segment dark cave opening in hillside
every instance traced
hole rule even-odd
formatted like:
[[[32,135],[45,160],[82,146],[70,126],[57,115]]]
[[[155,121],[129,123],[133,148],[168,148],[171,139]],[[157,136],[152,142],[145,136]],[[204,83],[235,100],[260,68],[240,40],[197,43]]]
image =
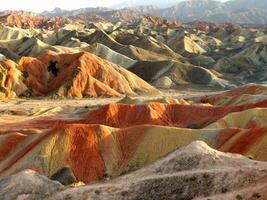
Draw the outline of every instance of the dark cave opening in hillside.
[[[50,71],[55,77],[58,76],[59,71],[58,66],[57,68],[58,62],[56,61],[50,61],[49,64],[48,68],[47,68],[49,73]]]

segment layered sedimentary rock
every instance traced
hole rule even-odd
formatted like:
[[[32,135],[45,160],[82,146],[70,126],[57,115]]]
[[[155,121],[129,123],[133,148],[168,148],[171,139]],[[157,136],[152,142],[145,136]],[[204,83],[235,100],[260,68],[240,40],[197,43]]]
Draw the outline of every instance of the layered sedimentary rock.
[[[62,113],[62,109],[54,109],[21,113],[23,118],[16,117],[16,122],[10,120],[17,115],[15,112],[8,117],[4,117],[1,122],[1,140],[3,144],[9,144],[8,149],[5,145],[1,146],[2,158],[0,169],[0,176],[7,176],[24,169],[33,169],[49,177],[66,166],[70,167],[78,180],[87,183],[91,183],[101,180],[106,177],[116,177],[120,175],[142,167],[160,158],[179,147],[190,143],[195,140],[203,140],[212,147],[222,151],[242,154],[258,160],[267,160],[265,148],[267,131],[265,120],[267,101],[261,99],[257,101],[249,102],[239,105],[215,106],[209,104],[198,104],[194,105],[173,101],[169,103],[159,103],[155,102],[139,104],[110,104],[89,112],[83,109],[82,115],[74,114],[72,108],[69,112],[73,113],[71,118],[67,112]]]
[[[231,25],[211,26],[202,32],[196,29],[153,16],[147,16],[136,21],[112,23],[87,23],[80,25],[69,24],[62,28],[51,30],[46,29],[54,26],[52,22],[49,26],[41,25],[42,29],[23,29],[0,25],[0,99],[6,103],[0,103],[0,199],[77,199],[82,198],[105,199],[200,199],[206,197],[210,199],[246,199],[266,197],[266,164],[255,160],[266,161],[267,127],[266,121],[267,111],[266,85],[244,85],[253,82],[264,84],[266,80],[266,33],[262,28],[253,29]],[[124,11],[109,12],[112,17],[132,17]],[[80,15],[81,23],[93,16]],[[229,154],[225,152],[241,154],[250,158]],[[183,147],[197,140],[203,141]],[[21,17],[27,27],[27,18]],[[74,188],[84,184],[88,185],[81,188]],[[16,20],[18,26],[25,26]],[[65,187],[57,182],[70,186]]]
[[[54,29],[58,29],[62,27],[66,24],[72,23],[73,24],[77,24],[82,23],[82,20],[65,18],[63,17],[59,17],[49,18],[45,17],[45,16],[30,12],[18,11],[8,11],[5,13],[0,15],[0,22],[8,26],[14,27],[25,28],[23,29],[30,28],[39,28]]]
[[[10,60],[0,61],[0,84],[1,82],[0,89],[1,89],[0,94],[0,99],[17,98],[15,97],[19,96],[27,91],[27,87],[26,86],[23,82],[23,74],[17,68],[17,64]]]
[[[63,53],[69,53],[90,52],[106,60],[115,64],[131,70],[139,76],[157,87],[167,89],[175,89],[183,86],[204,88],[207,86],[215,90],[232,88],[249,83],[265,83],[267,75],[265,71],[266,61],[266,34],[262,28],[253,29],[249,27],[236,26],[231,24],[218,25],[199,22],[199,26],[206,26],[207,30],[203,32],[203,27],[199,28],[197,23],[180,27],[179,23],[171,22],[155,16],[146,16],[134,21],[128,22],[124,21],[111,23],[86,23],[82,22],[77,24],[72,23],[58,29],[48,30],[44,24],[41,29],[23,29],[1,25],[0,30],[0,53],[8,59],[10,59],[18,63],[22,56],[26,56],[37,57],[48,52]]]
[[[251,84],[249,85],[241,86],[241,87],[227,91],[223,92],[219,94],[211,95],[202,98],[202,102],[204,103],[208,103],[214,105],[238,105],[256,102],[263,101],[266,99],[267,88],[266,85],[263,85]]]
[[[121,67],[108,62],[97,57],[89,53],[79,53],[75,54],[45,54],[36,58],[24,57],[19,61],[19,67],[22,72],[28,74],[28,77],[23,82],[31,89],[33,94],[39,96],[43,96],[55,93],[58,95],[72,97],[85,97],[108,96],[118,96],[122,94],[149,93],[157,93],[158,91],[140,78]],[[55,63],[58,73],[54,74],[49,72],[47,68],[51,65],[51,61]]]
[[[175,88],[178,86],[190,86],[194,85],[218,88],[227,88],[232,87],[228,80],[223,80],[214,73],[202,67],[192,65],[179,62],[171,61],[161,61],[157,62],[143,61],[139,61],[133,65],[128,69],[146,81],[150,82],[154,85],[159,88],[163,88],[167,89],[171,88]]]
[[[85,186],[78,188],[73,187],[69,188],[64,187],[57,182],[52,181],[30,170],[21,172],[9,177],[5,178],[0,181],[0,194],[2,200],[19,198],[36,199],[44,198],[49,199],[80,199],[84,198],[101,199],[135,199],[139,198],[146,199],[155,199],[159,198],[164,199],[217,199],[263,199],[267,198],[266,189],[266,163],[253,161],[238,155],[219,152],[207,146],[205,143],[198,141],[177,150],[165,157],[143,169],[117,179],[94,185]]]
[[[62,168],[69,166],[78,180],[87,183],[92,183],[101,180],[106,176],[113,177],[138,169],[160,158],[180,146],[185,145],[195,140],[203,140],[213,147],[220,150],[242,154],[261,160],[267,160],[265,152],[256,149],[263,149],[266,144],[266,137],[267,129],[262,128],[246,129],[236,128],[214,129],[205,129],[197,130],[166,127],[150,125],[145,125],[133,126],[129,128],[116,128],[100,125],[72,124],[66,125],[58,125],[52,130],[45,130],[33,135],[28,135],[16,133],[12,133],[4,134],[1,138],[2,143],[9,144],[9,148],[2,146],[1,176],[3,177],[24,169],[33,169],[46,176],[50,177]]]

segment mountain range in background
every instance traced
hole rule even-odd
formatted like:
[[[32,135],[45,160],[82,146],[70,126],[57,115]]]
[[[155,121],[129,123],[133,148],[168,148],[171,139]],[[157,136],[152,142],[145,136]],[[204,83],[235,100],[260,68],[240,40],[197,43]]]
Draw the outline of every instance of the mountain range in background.
[[[128,21],[137,19],[144,15],[149,14],[156,15],[167,19],[179,21],[183,23],[187,23],[197,21],[205,21],[215,23],[227,23],[250,24],[267,24],[267,0],[232,0],[228,1],[200,0],[191,0],[187,1],[177,0],[169,0],[167,3],[159,0],[150,0],[145,2],[138,0],[137,1],[131,0],[113,6],[109,8],[107,7],[85,8],[70,10],[65,10],[60,8],[56,8],[51,11],[45,11],[40,14],[47,18],[60,17],[65,17],[74,20],[85,20],[91,22],[109,22]],[[4,15],[11,12],[5,11],[0,14],[1,19]]]
[[[112,8],[117,9],[127,8],[131,7],[146,6],[151,5],[155,6],[159,8],[167,8],[175,5],[179,3],[185,1],[183,0],[170,0],[166,1],[158,0],[145,0],[147,1],[139,0],[127,0],[129,1],[124,1],[124,2],[113,5]]]
[[[210,0],[193,0],[187,1],[175,0],[171,0],[166,3],[166,1],[153,0],[145,1],[136,1],[130,0],[113,6],[112,8],[105,8],[101,7],[97,8],[83,8],[81,9],[68,11],[57,8],[52,11],[46,11],[41,14],[49,17],[62,16],[69,17],[83,14],[95,14],[108,19],[110,15],[118,15],[117,13],[127,12],[128,10],[135,11],[134,19],[136,15],[153,14],[169,19],[178,20],[184,23],[195,21],[207,21],[215,23],[228,23],[251,24],[267,24],[267,0],[231,0],[226,2]]]
[[[197,20],[204,21],[208,21],[216,23],[222,23],[227,22],[245,24],[267,24],[267,0],[233,0],[225,2],[221,2],[212,0],[192,0],[190,1],[182,2],[174,6],[164,9],[157,10],[156,13],[163,17],[174,19],[178,19],[183,22],[188,22]]]

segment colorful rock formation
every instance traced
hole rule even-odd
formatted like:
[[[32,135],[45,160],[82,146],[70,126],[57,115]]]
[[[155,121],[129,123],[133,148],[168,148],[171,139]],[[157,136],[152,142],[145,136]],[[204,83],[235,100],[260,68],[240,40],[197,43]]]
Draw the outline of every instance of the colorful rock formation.
[[[267,106],[266,99],[237,105],[216,106],[201,104],[182,104],[178,102],[164,103],[151,102],[137,105],[133,104],[110,104],[89,112],[85,109],[82,116],[80,115],[69,117],[68,113],[61,114],[62,110],[33,111],[22,118],[17,118],[15,122],[11,120],[16,113],[12,114],[1,121],[0,138],[2,144],[10,144],[1,146],[0,176],[5,177],[25,169],[32,169],[50,177],[64,167],[70,167],[77,180],[87,183],[93,183],[108,177],[115,177],[143,167],[155,161],[179,147],[186,145],[195,140],[202,140],[212,147],[221,151],[242,154],[254,159],[266,161],[266,137],[267,131],[265,119]],[[248,90],[248,94],[263,91],[261,86],[254,85],[236,89],[237,91],[252,87],[256,91]],[[228,94],[240,95],[229,90]],[[69,112],[73,113],[72,108]]]
[[[58,96],[77,97],[93,97],[106,96],[111,97],[118,96],[122,94],[150,93],[157,93],[158,91],[147,83],[139,78],[135,75],[121,67],[108,62],[89,53],[78,53],[76,54],[62,54],[58,55],[52,54],[46,54],[42,55],[37,58],[31,58],[23,57],[19,63],[19,67],[22,72],[28,74],[28,77],[23,81],[27,86],[32,89],[33,94],[37,96],[45,96],[55,92]],[[58,74],[49,73],[48,68],[51,64],[51,62],[55,62],[55,64],[58,69]]]
[[[266,163],[250,160],[247,158],[233,154],[219,152],[209,147],[203,142],[198,141],[179,149],[169,154],[164,158],[150,165],[145,168],[113,180],[85,186],[79,183],[64,188],[59,182],[50,180],[42,176],[31,170],[22,171],[4,179],[0,180],[0,195],[1,199],[6,200],[19,198],[36,199],[60,200],[67,199],[80,199],[87,198],[108,200],[109,199],[124,199],[131,200],[139,198],[146,199],[152,198],[155,199],[205,199],[220,200],[227,199],[231,200],[242,199],[267,199],[266,186]],[[77,187],[82,185],[84,187]]]

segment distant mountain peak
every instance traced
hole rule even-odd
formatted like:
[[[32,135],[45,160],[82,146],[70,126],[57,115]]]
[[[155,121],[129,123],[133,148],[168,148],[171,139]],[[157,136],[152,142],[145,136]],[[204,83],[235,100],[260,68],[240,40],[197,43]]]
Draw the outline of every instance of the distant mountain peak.
[[[158,0],[145,0],[147,1],[139,0],[129,0],[118,4],[113,5],[112,8],[116,8],[118,9],[132,7],[146,6],[151,5],[163,8],[166,8],[174,5],[183,1],[184,0],[170,0],[166,1]]]

